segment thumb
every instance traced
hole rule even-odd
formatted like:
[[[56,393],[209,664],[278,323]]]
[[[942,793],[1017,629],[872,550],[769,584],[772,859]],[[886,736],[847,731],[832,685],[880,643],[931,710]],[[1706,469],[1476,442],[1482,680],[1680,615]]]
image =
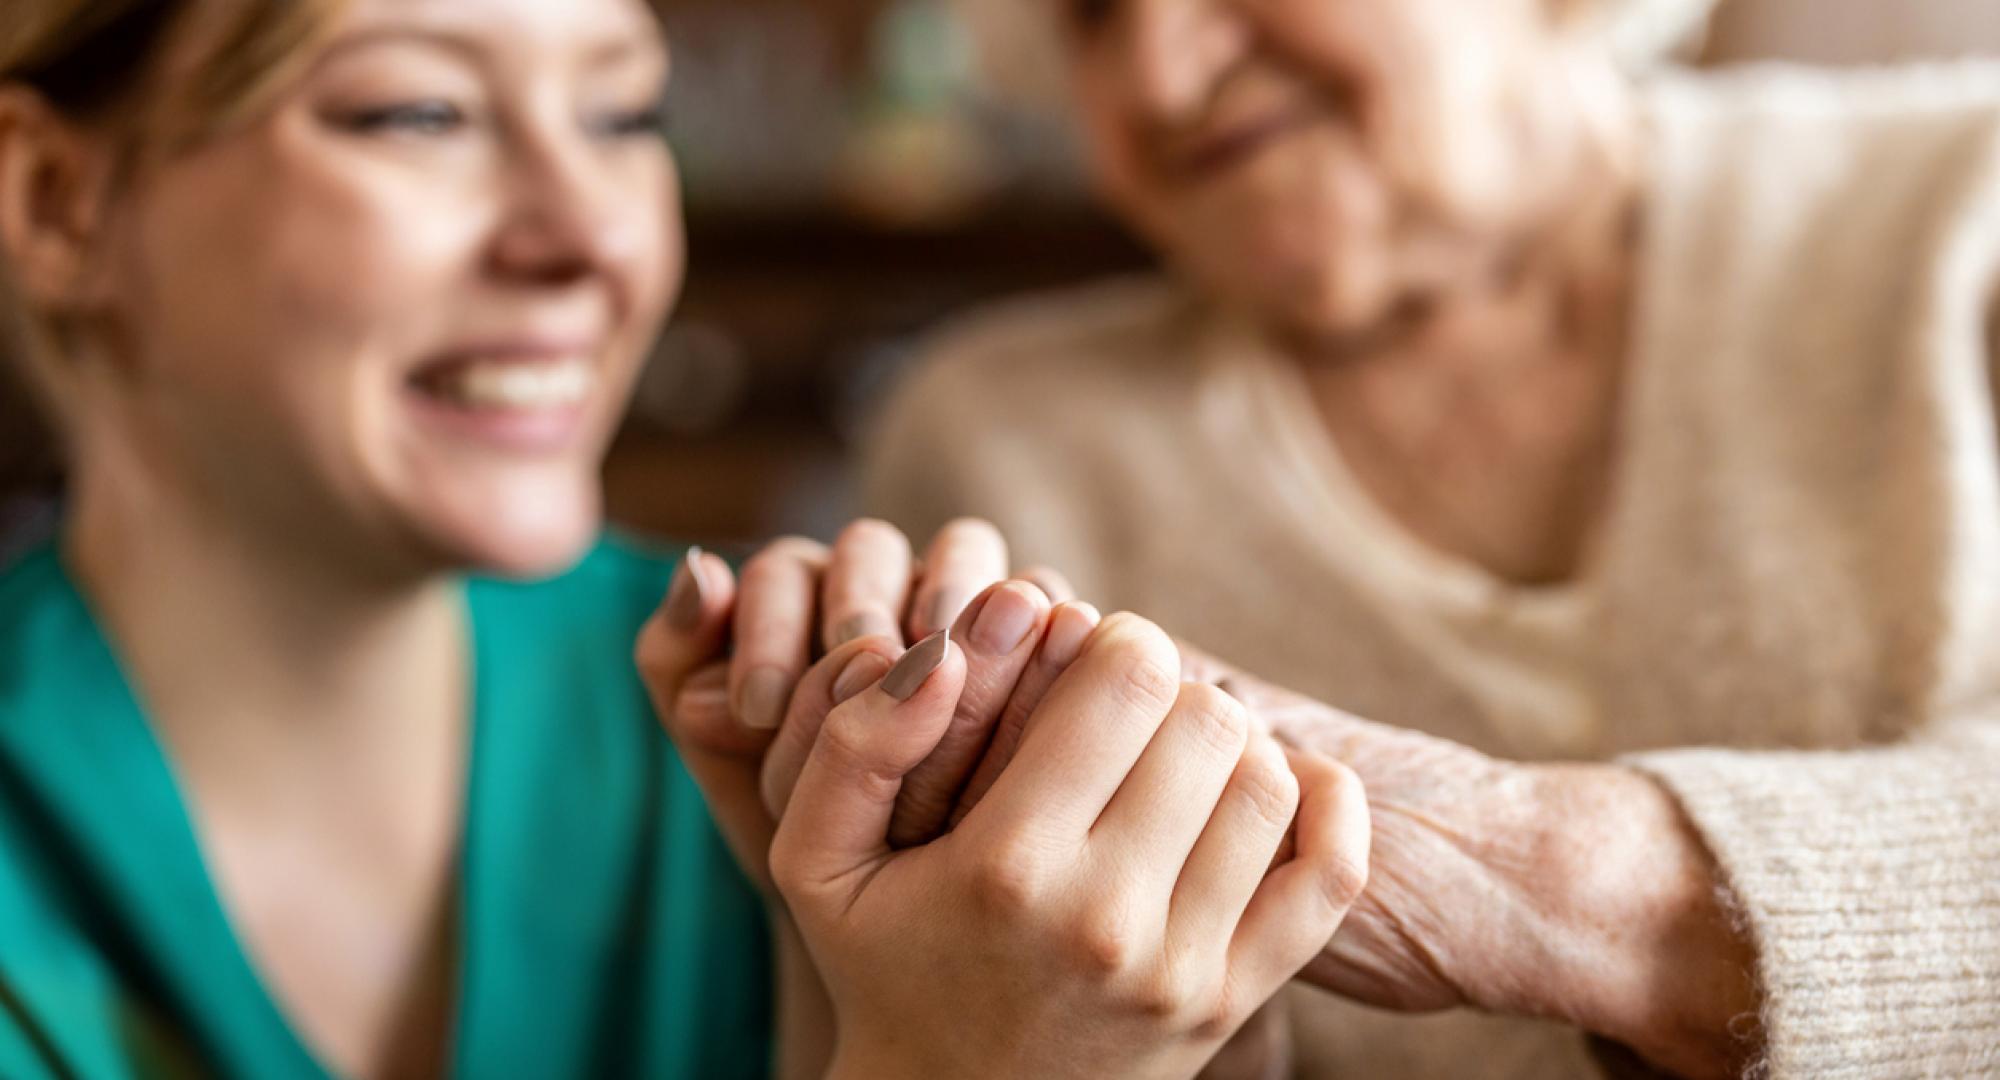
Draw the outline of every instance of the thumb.
[[[951,722],[965,678],[964,655],[942,630],[910,649],[880,681],[829,713],[797,782],[772,846],[771,866],[779,887],[795,907],[848,906],[874,869],[892,854],[887,838],[890,822],[905,776],[932,752]]]

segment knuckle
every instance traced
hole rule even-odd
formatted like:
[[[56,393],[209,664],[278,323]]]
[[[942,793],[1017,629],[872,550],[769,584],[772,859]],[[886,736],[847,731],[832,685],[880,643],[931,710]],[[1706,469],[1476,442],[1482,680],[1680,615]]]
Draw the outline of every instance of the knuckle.
[[[1177,979],[1170,976],[1162,975],[1144,981],[1135,993],[1132,1004],[1143,1015],[1149,1019],[1160,1022],[1177,1020],[1187,1014],[1190,1004],[1187,992]]]
[[[1153,716],[1163,716],[1170,712],[1177,698],[1178,684],[1175,672],[1151,657],[1139,656],[1119,669],[1116,693],[1128,704]]]
[[[972,882],[976,900],[991,915],[1010,920],[1017,919],[1039,908],[1047,894],[1047,881],[1044,860],[1028,843],[1016,840],[1000,843],[975,866]]]
[[[1369,871],[1365,862],[1353,853],[1344,850],[1333,853],[1324,863],[1321,872],[1322,890],[1338,909],[1344,910],[1353,905],[1365,891],[1369,878]]]
[[[1116,612],[1102,619],[1093,643],[1094,647],[1145,658],[1173,674],[1172,682],[1176,687],[1180,682],[1180,651],[1168,634],[1152,621],[1129,612]]]
[[[1191,1011],[1190,1023],[1193,1037],[1201,1041],[1211,1041],[1225,1039],[1242,1025],[1239,1010],[1226,998],[1218,995],[1210,1000],[1202,1002]]]
[[[1249,733],[1250,723],[1247,711],[1240,702],[1212,686],[1196,683],[1181,683],[1178,689],[1177,712],[1198,732],[1205,743],[1231,759],[1244,752]]]
[[[1240,794],[1260,820],[1277,829],[1284,829],[1294,820],[1302,795],[1297,778],[1267,739],[1260,739],[1245,754],[1239,766],[1237,787]]]
[[[1121,905],[1115,904],[1095,905],[1079,919],[1070,934],[1073,956],[1081,971],[1090,978],[1109,981],[1128,976],[1142,960],[1142,947]],[[1146,993],[1142,986],[1138,996],[1145,997]]]
[[[1206,971],[1187,963],[1164,962],[1157,965],[1137,984],[1132,1003],[1141,1013],[1153,1021],[1185,1029],[1200,1029],[1217,1010],[1212,980]]]
[[[886,761],[876,735],[880,726],[863,722],[868,718],[854,710],[844,706],[834,710],[828,717],[820,733],[817,750],[829,766],[844,782],[855,786],[857,792],[871,800],[886,801],[894,798],[901,788],[902,774],[893,762]]]
[[[1125,703],[1163,717],[1175,705],[1180,693],[1178,656],[1165,634],[1147,620],[1127,613],[1118,613],[1104,619],[1086,647],[1091,652],[1116,664],[1118,669],[1116,689]]]

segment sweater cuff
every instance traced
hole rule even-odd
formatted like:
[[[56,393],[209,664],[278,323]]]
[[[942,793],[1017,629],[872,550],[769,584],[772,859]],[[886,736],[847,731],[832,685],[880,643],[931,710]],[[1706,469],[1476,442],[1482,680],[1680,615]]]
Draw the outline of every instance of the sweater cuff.
[[[1658,752],[1624,759],[1674,792],[1717,860],[1753,936],[1764,997],[1765,1071],[1772,1076],[1854,1077],[1987,1074],[2000,1069],[2000,726],[1979,722],[1898,746],[1839,752],[1753,752],[1705,749]]]

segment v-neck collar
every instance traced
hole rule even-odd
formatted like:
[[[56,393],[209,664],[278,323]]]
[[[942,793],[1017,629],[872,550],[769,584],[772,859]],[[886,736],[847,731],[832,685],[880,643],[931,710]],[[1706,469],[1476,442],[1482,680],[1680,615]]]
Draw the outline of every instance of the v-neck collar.
[[[0,680],[24,677],[42,698],[13,718],[0,717],[0,754],[11,760],[8,771],[43,809],[55,842],[84,877],[81,888],[98,900],[104,931],[138,968],[133,973],[196,1041],[204,1066],[247,1077],[328,1077],[332,1075],[290,1021],[249,958],[214,884],[171,762],[146,720],[132,682],[52,544],[22,560],[6,577],[42,594],[23,634],[0,663],[60,663],[65,677],[33,679],[31,673],[0,673]],[[460,874],[451,1070],[468,1076],[468,1001],[481,963],[477,948],[488,903],[478,884],[496,876],[480,865],[493,845],[472,843],[490,732],[490,679],[507,666],[489,657],[468,597],[465,602],[472,638],[470,746],[458,861]]]

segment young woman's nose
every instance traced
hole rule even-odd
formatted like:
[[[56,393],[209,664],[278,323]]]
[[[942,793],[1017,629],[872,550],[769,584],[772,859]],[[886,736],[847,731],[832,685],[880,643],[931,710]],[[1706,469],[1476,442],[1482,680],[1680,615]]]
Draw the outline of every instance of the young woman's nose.
[[[558,285],[596,275],[619,287],[641,252],[640,224],[655,217],[630,203],[643,195],[616,181],[619,170],[605,161],[602,150],[583,137],[532,135],[520,139],[510,166],[506,207],[492,251],[497,271],[514,280]]]
[[[1236,0],[1132,0],[1120,27],[1117,51],[1129,103],[1148,120],[1171,125],[1197,115],[1208,102],[1222,78],[1241,60],[1251,43],[1251,29],[1236,7]]]

